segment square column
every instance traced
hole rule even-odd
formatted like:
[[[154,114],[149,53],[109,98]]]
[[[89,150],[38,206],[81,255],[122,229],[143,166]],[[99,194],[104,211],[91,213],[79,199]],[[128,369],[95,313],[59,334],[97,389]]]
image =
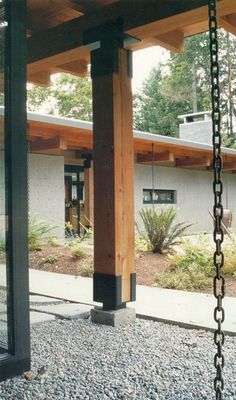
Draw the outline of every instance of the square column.
[[[113,28],[103,35],[100,41],[100,47],[92,52],[93,106],[94,134],[94,151],[93,155],[94,165],[94,288],[94,300],[103,303],[103,310],[115,310],[125,307],[127,302],[135,300],[136,276],[134,272],[134,164],[133,141],[132,112],[131,69],[131,53],[123,48],[122,34]]]

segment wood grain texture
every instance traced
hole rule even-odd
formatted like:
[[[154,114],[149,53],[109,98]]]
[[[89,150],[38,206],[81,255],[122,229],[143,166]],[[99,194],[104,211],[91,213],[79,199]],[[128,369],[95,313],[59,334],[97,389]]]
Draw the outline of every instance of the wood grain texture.
[[[129,44],[127,48],[134,50],[148,47],[152,45],[158,45],[179,53],[183,48],[183,38],[208,30],[208,13],[207,0],[141,0],[137,1],[121,0],[97,0],[85,1],[63,0],[28,0],[28,74],[30,81],[44,85],[50,82],[37,75],[62,71],[79,76],[85,76],[90,59],[90,50],[84,46],[84,35],[90,30],[118,19],[122,18],[124,32],[138,39],[136,43]],[[230,32],[236,34],[235,24],[236,0],[218,0],[218,7],[219,25]]]
[[[95,272],[122,276],[122,302],[130,301],[130,274],[134,269],[134,166],[132,124],[132,104],[131,81],[127,74],[127,51],[122,49],[119,52],[119,67],[121,71],[117,74],[113,73],[95,78],[93,82],[94,124],[94,221],[95,231],[94,235],[95,245],[94,256]]]

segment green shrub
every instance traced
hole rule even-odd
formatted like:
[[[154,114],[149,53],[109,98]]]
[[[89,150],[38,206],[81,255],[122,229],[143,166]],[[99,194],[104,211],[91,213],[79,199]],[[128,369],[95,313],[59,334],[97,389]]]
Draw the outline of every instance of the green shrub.
[[[0,242],[0,251],[1,253],[5,252],[6,248],[6,243],[4,239],[1,239]]]
[[[74,235],[74,230],[72,225],[69,221],[65,223],[65,236],[68,237],[73,237]]]
[[[73,242],[71,246],[71,250],[73,258],[78,259],[80,259],[84,257],[84,252],[79,242]]]
[[[55,228],[43,220],[40,220],[37,216],[33,215],[32,214],[29,218],[28,233],[28,240],[29,250],[41,250],[43,244],[46,240],[48,236],[49,232],[50,232]]]
[[[93,228],[91,226],[89,227],[84,226],[80,221],[81,232],[80,235],[80,239],[81,241],[85,239],[93,238]]]
[[[168,271],[156,274],[156,281],[161,287],[184,290],[201,290],[210,286],[212,282],[212,276],[213,268],[211,247],[206,238],[199,237],[197,242],[193,243],[187,240],[182,243],[181,249],[181,253],[177,253],[169,256],[170,264]]]
[[[223,273],[230,276],[235,277],[236,277],[236,235],[232,233],[229,239],[224,243],[222,247],[224,254],[224,264]]]
[[[150,248],[149,242],[146,236],[137,234],[135,237],[135,249],[137,252],[140,251],[145,251],[149,250],[149,246]]]
[[[156,280],[160,285],[162,287],[171,289],[188,290],[193,290],[191,289],[200,290],[205,289],[211,285],[212,279],[208,277],[195,265],[186,270],[178,269],[173,273],[173,271],[165,272],[156,274]]]
[[[181,249],[181,253],[175,253],[174,255],[170,255],[169,259],[171,263],[170,267],[172,271],[179,269],[187,271],[192,268],[196,268],[196,269],[204,274],[209,277],[212,275],[212,253],[210,249],[209,244],[203,242],[203,241],[200,237],[197,243],[191,243],[191,241],[187,240],[182,243]]]
[[[83,267],[83,269],[82,269],[80,274],[82,275],[80,276],[87,277],[92,277],[94,269],[93,265],[93,261]]]
[[[57,237],[56,237],[50,233],[49,232],[47,239],[47,244],[50,246],[54,247],[58,247],[59,245]]]
[[[49,255],[44,259],[44,263],[47,263],[51,265],[55,263],[58,259],[59,258],[55,255],[51,254]]]
[[[146,235],[153,253],[158,253],[162,254],[164,251],[168,251],[172,246],[180,243],[180,239],[183,235],[187,228],[191,226],[190,224],[180,223],[173,226],[175,220],[177,215],[177,210],[173,207],[164,207],[159,212],[152,208],[144,208],[140,211],[140,215],[142,219],[144,226]]]

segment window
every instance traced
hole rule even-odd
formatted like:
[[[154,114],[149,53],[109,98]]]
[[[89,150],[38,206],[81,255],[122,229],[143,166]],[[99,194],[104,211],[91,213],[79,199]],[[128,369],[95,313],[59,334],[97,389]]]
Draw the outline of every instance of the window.
[[[144,189],[143,192],[143,204],[153,204],[151,203],[158,204],[176,204],[176,190],[172,190],[150,189]]]

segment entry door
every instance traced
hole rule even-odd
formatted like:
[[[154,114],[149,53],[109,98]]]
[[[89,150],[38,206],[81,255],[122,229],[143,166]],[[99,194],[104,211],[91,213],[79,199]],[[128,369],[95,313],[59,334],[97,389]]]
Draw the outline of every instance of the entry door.
[[[16,1],[10,0],[0,0],[0,380],[19,374],[30,368],[29,357],[29,308],[27,232],[27,163],[26,110],[26,36],[25,30],[26,14],[26,5],[25,0]]]

